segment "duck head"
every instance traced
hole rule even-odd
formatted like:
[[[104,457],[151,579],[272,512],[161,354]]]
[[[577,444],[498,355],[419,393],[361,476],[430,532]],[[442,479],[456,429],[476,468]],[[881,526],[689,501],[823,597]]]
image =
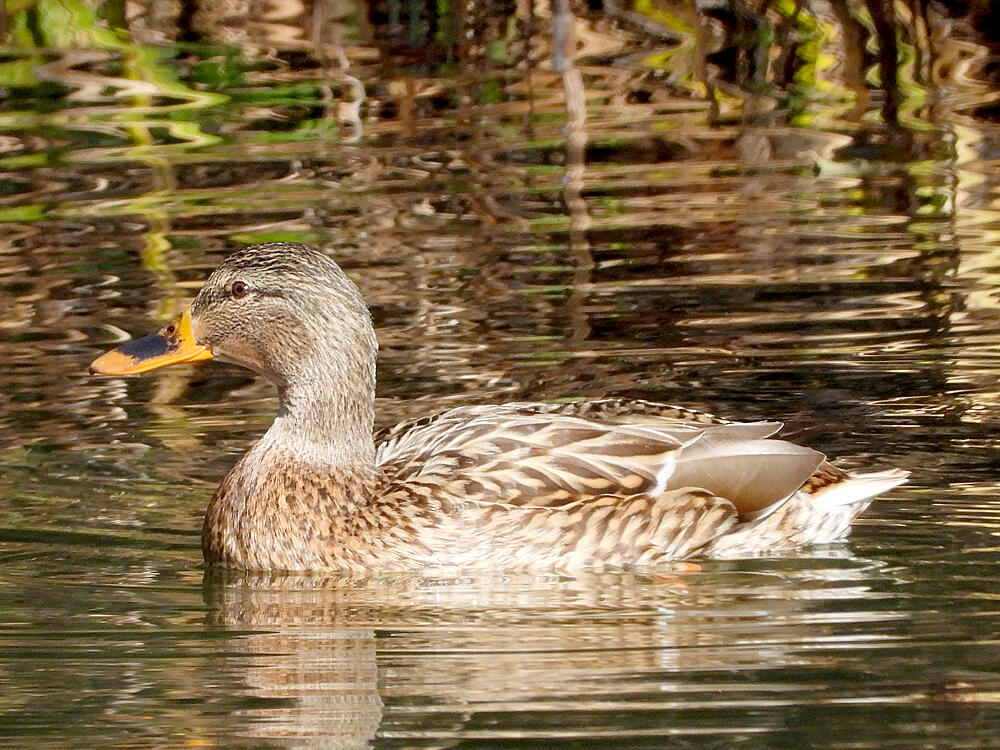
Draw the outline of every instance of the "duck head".
[[[90,367],[92,373],[111,375],[139,374],[170,365],[214,358],[242,365],[267,377],[278,386],[282,408],[278,415],[308,417],[317,429],[334,419],[342,430],[345,422],[356,422],[359,430],[370,433],[372,426],[377,344],[370,314],[360,293],[335,262],[317,250],[295,243],[266,243],[247,247],[228,257],[208,279],[189,308],[157,332],[125,344],[97,358]]]
[[[128,375],[144,373],[165,366],[214,358],[242,365],[267,377],[283,390],[339,362],[347,364],[357,360],[374,362],[377,346],[370,315],[361,294],[335,262],[317,250],[296,243],[271,243],[248,246],[228,257],[209,277],[190,307],[158,331],[125,344],[95,359],[90,372],[109,375]]]

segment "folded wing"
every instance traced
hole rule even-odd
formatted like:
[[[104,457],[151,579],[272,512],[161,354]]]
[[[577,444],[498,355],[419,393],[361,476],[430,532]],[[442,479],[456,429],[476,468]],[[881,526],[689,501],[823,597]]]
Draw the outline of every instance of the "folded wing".
[[[822,453],[771,437],[781,426],[776,423],[721,424],[695,412],[687,419],[682,411],[644,415],[629,414],[629,422],[599,422],[586,417],[552,411],[549,405],[513,404],[502,407],[467,407],[450,410],[433,419],[410,423],[383,436],[377,459],[384,471],[410,482],[448,482],[456,496],[472,500],[536,507],[556,507],[600,497],[654,496],[688,487],[699,488],[732,502],[743,521],[763,515],[801,487],[824,461]]]

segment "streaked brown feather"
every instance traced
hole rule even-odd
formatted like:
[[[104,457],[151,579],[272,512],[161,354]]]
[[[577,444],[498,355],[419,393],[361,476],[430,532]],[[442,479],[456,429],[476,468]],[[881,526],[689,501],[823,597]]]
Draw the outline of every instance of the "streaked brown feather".
[[[499,407],[464,407],[396,426],[376,448],[376,471],[370,474],[315,471],[273,450],[248,452],[220,487],[206,517],[205,545],[208,562],[235,567],[293,569],[331,569],[348,571],[492,568],[580,569],[655,565],[699,555],[727,557],[793,547],[843,535],[857,511],[854,506],[827,508],[813,501],[814,494],[852,479],[813,450],[769,438],[779,427],[770,423],[737,424],[698,415],[687,422],[683,411],[666,407],[650,415],[601,425],[545,404],[517,404]],[[239,516],[256,518],[253,530],[234,526],[233,497],[241,502]],[[763,480],[766,498],[753,494]]]

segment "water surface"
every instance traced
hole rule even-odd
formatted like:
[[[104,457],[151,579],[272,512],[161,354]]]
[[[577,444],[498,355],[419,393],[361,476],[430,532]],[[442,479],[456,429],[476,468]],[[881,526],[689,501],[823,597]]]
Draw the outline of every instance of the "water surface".
[[[725,13],[688,17],[672,6],[575,9],[575,46],[561,36],[548,7],[484,5],[457,19],[418,5],[322,3],[256,18],[138,4],[128,12],[64,0],[11,12],[0,70],[0,733],[11,747],[681,747],[991,747],[999,718],[997,454],[1000,354],[997,84],[974,19],[910,17],[900,42],[899,87],[876,89],[877,58],[848,41],[871,20],[802,5],[801,14],[751,18],[772,40],[751,48]],[[200,565],[200,520],[213,486],[274,415],[274,390],[244,370],[214,362],[132,380],[88,377],[86,364],[104,348],[154,328],[181,309],[220,258],[243,243],[275,239],[311,242],[328,250],[363,289],[380,331],[379,425],[464,403],[625,396],[679,403],[740,419],[782,419],[788,433],[854,467],[903,466],[914,476],[866,512],[849,543],[771,559],[717,562],[641,575],[338,578],[208,574]]]

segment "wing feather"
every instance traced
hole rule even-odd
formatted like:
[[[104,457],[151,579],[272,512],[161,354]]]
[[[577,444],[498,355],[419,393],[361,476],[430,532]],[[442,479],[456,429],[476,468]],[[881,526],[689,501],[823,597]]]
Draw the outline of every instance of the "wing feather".
[[[727,423],[704,414],[643,402],[626,416],[625,402],[609,400],[602,409],[570,409],[575,405],[515,404],[456,408],[429,419],[416,420],[381,433],[377,463],[396,478],[419,483],[448,483],[456,496],[471,500],[537,507],[564,506],[600,495],[630,496],[653,495],[693,486],[733,502],[742,519],[762,515],[804,484],[824,459],[821,453],[770,437],[780,429],[778,422]],[[599,422],[589,417],[611,413],[613,421]]]

